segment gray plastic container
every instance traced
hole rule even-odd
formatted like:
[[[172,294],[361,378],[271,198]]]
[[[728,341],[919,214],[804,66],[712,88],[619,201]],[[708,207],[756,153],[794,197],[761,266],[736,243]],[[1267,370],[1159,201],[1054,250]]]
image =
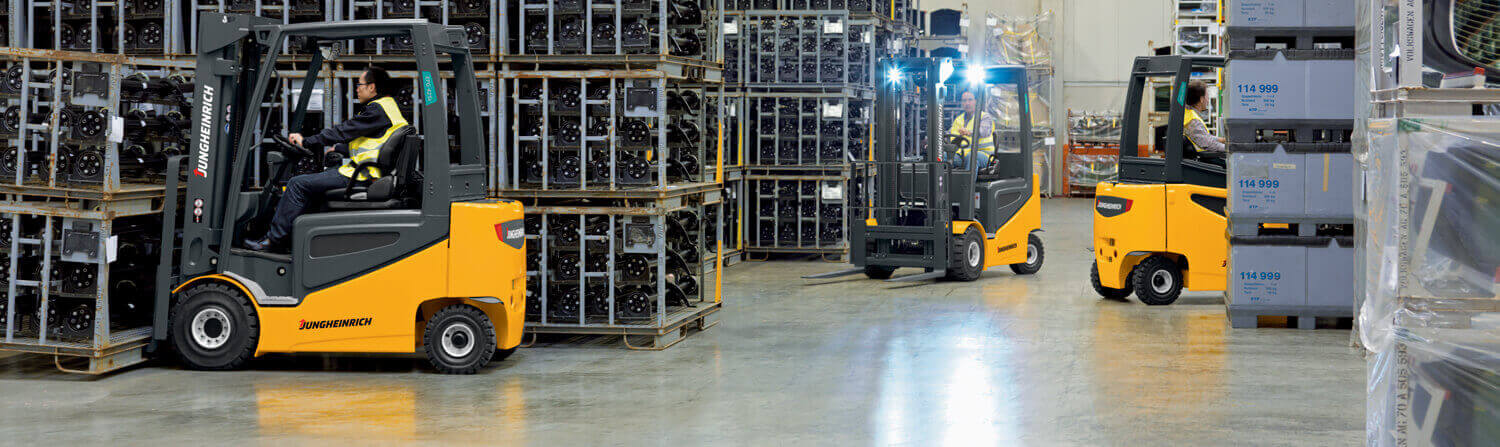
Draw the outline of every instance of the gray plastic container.
[[[1228,165],[1229,177],[1229,214],[1231,218],[1274,219],[1281,218],[1299,220],[1308,218],[1323,219],[1353,219],[1353,159],[1349,153],[1318,153],[1290,152],[1278,144],[1272,152],[1231,152]]]
[[[1304,190],[1305,216],[1346,218],[1353,219],[1353,204],[1354,161],[1352,155],[1347,153],[1306,153]]]
[[[1349,85],[1354,76],[1353,60],[1287,58],[1286,52],[1276,52],[1268,59],[1231,59],[1227,65],[1225,88],[1227,92],[1225,104],[1226,117],[1238,119],[1352,119],[1354,112],[1354,94]]]
[[[1228,0],[1224,13],[1228,16],[1230,26],[1279,27],[1355,27],[1355,0]]]
[[[1231,243],[1231,249],[1229,265],[1230,287],[1228,291],[1229,304],[1238,307],[1274,307],[1305,306],[1307,302],[1308,247],[1300,245],[1248,245]]]
[[[1312,306],[1344,306],[1353,311],[1354,281],[1354,238],[1346,236],[1332,238],[1326,246],[1312,246],[1307,249],[1308,282],[1307,287],[1307,305]]]

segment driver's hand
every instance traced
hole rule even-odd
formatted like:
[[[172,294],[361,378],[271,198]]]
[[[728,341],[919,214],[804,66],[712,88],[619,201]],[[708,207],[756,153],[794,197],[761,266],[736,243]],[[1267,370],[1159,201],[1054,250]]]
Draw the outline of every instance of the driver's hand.
[[[300,133],[290,133],[287,138],[290,142],[295,145],[300,147],[303,146],[304,138]]]

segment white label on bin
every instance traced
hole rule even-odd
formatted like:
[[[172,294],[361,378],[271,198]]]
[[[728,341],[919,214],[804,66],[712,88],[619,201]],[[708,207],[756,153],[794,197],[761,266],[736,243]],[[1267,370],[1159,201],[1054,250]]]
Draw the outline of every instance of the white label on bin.
[[[324,90],[320,88],[314,88],[312,91],[312,96],[309,97],[306,110],[311,111],[323,111]],[[300,100],[302,89],[296,88],[291,90],[291,94],[294,102]]]
[[[723,24],[723,34],[736,34],[739,32],[739,28],[737,22],[730,21]]]
[[[825,103],[823,109],[822,117],[827,118],[843,118],[843,105],[835,102],[831,102],[829,103]]]
[[[117,258],[118,236],[116,235],[112,235],[108,238],[108,242],[106,246],[106,262],[111,263],[115,262]]]
[[[836,21],[828,21],[830,22],[825,22],[823,32],[826,34],[839,34],[843,33],[843,23]]]
[[[966,17],[964,17],[960,19],[959,24],[960,27],[969,27],[970,25],[970,20]]]
[[[1291,163],[1273,163],[1272,167],[1276,169],[1290,170],[1294,170],[1298,168],[1298,165]]]
[[[123,143],[124,123],[123,117],[119,116],[112,116],[110,122],[110,129],[108,133],[108,141],[116,143]]]
[[[1056,140],[1055,137],[1047,137],[1045,138],[1044,139],[1044,144],[1051,146],[1056,144]]]
[[[821,190],[821,198],[824,200],[843,200],[843,192],[841,187],[836,184],[824,184]]]
[[[872,42],[872,34],[874,33],[865,32],[867,33],[863,33],[863,43],[864,43],[868,44]]]
[[[969,51],[969,45],[965,44],[959,44],[957,48],[960,53],[968,53]]]
[[[998,21],[996,17],[987,17],[986,22],[987,26],[993,27],[997,25]]]

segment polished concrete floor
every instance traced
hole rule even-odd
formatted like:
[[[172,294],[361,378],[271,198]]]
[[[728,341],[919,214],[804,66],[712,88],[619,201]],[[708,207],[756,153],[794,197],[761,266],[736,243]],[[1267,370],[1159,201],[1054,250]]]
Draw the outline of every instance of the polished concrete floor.
[[[723,323],[662,352],[629,351],[614,343],[557,344],[527,349],[476,376],[440,376],[407,359],[297,357],[264,359],[253,370],[225,373],[194,372],[155,364],[96,379],[57,373],[45,357],[0,355],[0,444],[70,445],[104,441],[121,445],[289,443],[309,444],[356,439],[383,443],[573,445],[1352,445],[1363,440],[1363,361],[1348,347],[1348,330],[1229,329],[1218,294],[1191,294],[1169,308],[1097,299],[1088,286],[1090,202],[1060,199],[1044,202],[1046,265],[1038,275],[1018,278],[1004,268],[988,271],[979,282],[898,285],[854,279],[808,283],[797,276],[841,267],[816,261],[748,262],[728,269]]]

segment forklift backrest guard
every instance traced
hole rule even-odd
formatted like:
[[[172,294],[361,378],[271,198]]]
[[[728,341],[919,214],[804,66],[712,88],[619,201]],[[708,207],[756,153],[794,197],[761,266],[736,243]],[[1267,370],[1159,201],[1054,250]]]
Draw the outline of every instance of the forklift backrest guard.
[[[1183,122],[1181,118],[1185,112],[1186,88],[1194,68],[1216,68],[1225,66],[1225,59],[1221,56],[1192,56],[1168,55],[1162,56],[1137,57],[1133,62],[1122,121],[1118,181],[1125,183],[1181,183],[1189,179],[1213,183],[1212,179],[1203,179],[1205,173],[1184,174]],[[1139,157],[1142,103],[1147,81],[1152,77],[1172,76],[1167,138],[1164,159]],[[1221,174],[1218,187],[1223,187]]]
[[[239,193],[251,168],[251,152],[260,145],[255,127],[259,114],[258,99],[265,97],[275,75],[278,51],[290,36],[306,36],[313,42],[407,35],[412,37],[412,53],[420,83],[417,105],[424,116],[441,117],[456,113],[462,126],[451,133],[446,119],[421,120],[421,135],[458,135],[461,149],[451,157],[448,138],[424,138],[421,167],[424,178],[421,215],[425,216],[421,230],[402,238],[399,244],[415,250],[435,243],[448,235],[447,220],[451,202],[482,199],[487,189],[483,135],[477,100],[477,84],[462,27],[438,25],[419,19],[371,20],[283,25],[275,21],[245,14],[202,13],[202,23],[211,25],[200,28],[197,85],[194,98],[191,156],[183,222],[183,252],[179,273],[183,279],[216,270],[223,271],[254,261],[225,256],[243,222],[235,215],[245,211],[243,203],[256,195]],[[457,103],[451,109],[440,91],[442,81],[437,52],[450,56]],[[295,120],[299,122],[306,109],[309,89],[304,89],[296,105]],[[307,78],[316,78],[322,63],[309,65]],[[298,293],[293,290],[265,290],[268,294]],[[321,54],[314,53],[314,61],[322,62]],[[209,260],[219,259],[217,266]]]

